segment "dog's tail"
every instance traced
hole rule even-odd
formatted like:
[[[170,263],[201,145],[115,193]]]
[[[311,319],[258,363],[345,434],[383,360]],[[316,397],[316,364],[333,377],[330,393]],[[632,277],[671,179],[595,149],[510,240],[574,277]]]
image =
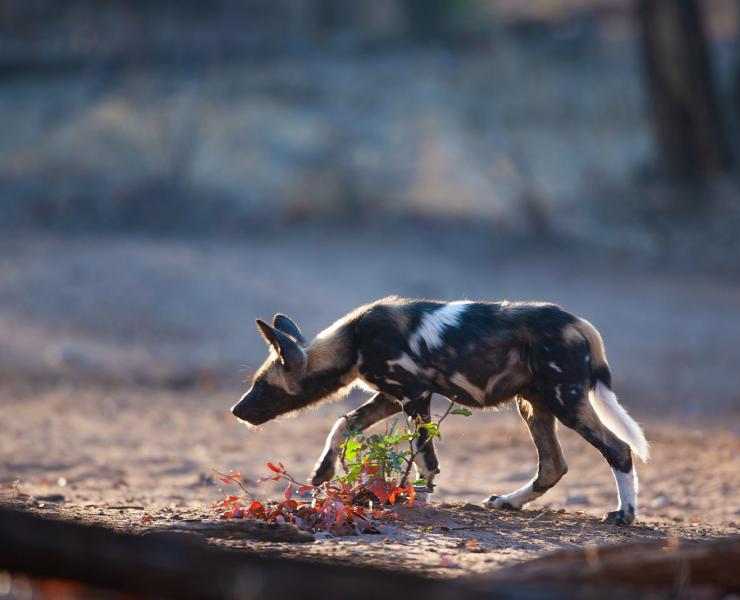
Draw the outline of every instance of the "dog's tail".
[[[649,461],[650,453],[650,448],[643,431],[639,424],[633,419],[621,405],[611,388],[611,374],[606,357],[603,340],[597,329],[589,322],[584,319],[579,319],[573,327],[585,338],[589,346],[591,363],[591,379],[588,397],[590,402],[601,422],[619,438],[628,444],[635,454],[645,462]]]

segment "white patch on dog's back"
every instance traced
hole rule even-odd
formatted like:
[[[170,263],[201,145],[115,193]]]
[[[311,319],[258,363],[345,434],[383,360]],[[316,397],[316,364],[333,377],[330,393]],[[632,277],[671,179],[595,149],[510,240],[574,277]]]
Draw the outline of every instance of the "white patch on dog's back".
[[[428,350],[432,350],[442,344],[442,337],[446,328],[458,325],[460,317],[471,303],[468,301],[456,301],[441,306],[432,312],[425,315],[422,319],[420,324],[414,333],[409,343],[410,347],[414,353],[419,354],[421,341],[425,342]]]

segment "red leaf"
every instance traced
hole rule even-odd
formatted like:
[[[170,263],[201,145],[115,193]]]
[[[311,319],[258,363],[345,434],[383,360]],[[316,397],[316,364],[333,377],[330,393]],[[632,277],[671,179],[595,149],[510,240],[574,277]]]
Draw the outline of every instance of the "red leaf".
[[[283,471],[285,471],[285,467],[282,462],[278,461],[278,463],[280,467]]]
[[[293,491],[293,487],[292,483],[289,483],[285,490],[284,495],[284,499],[288,500],[292,497]]]
[[[299,495],[303,495],[313,490],[315,488],[311,485],[303,485],[297,488],[297,492]]]
[[[230,496],[218,502],[215,506],[218,507],[226,507],[239,501],[239,497],[235,496]]]
[[[252,518],[265,519],[266,517],[266,512],[264,506],[260,502],[254,501],[249,507],[247,511],[247,515]]]
[[[291,512],[292,512],[296,511],[298,507],[298,503],[294,500],[290,499],[286,499],[286,500],[280,502],[279,506],[285,507]]]
[[[218,478],[223,482],[227,484],[231,484],[240,479],[241,476],[240,473],[230,471],[228,475],[218,475]]]
[[[410,507],[414,505],[415,493],[415,489],[413,485],[409,484],[407,487],[408,496],[407,497],[407,503]]]
[[[393,488],[389,496],[388,500],[391,504],[395,504],[396,496],[403,493],[407,491],[406,488],[402,487],[395,486],[395,484],[390,484]]]
[[[268,468],[273,471],[277,473],[282,474],[284,470],[285,469],[281,470],[280,468],[269,462],[268,461],[267,466]]]
[[[389,497],[388,485],[383,479],[379,477],[375,477],[366,485],[367,489],[375,495],[378,499],[381,505],[385,504]]]

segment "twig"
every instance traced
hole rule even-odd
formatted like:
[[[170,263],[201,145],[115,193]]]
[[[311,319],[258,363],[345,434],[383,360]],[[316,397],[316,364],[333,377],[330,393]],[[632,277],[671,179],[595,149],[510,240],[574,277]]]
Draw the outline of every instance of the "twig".
[[[225,480],[227,479],[235,483],[240,487],[242,491],[248,498],[253,499],[253,496],[246,486],[244,482],[241,478],[241,476],[235,477],[232,475],[227,475],[218,471],[214,469],[214,474]]]
[[[311,488],[315,492],[319,490],[322,486],[316,486],[298,481],[284,469],[279,473],[277,473],[277,477],[297,486],[299,488]]]
[[[414,439],[411,435],[408,440],[410,449],[409,456],[404,458],[406,462],[407,466],[407,471],[410,472],[411,466],[415,457],[414,450]],[[415,433],[419,428],[419,422],[421,418],[418,414],[414,421]],[[405,483],[405,480],[402,479],[401,483],[402,487]]]

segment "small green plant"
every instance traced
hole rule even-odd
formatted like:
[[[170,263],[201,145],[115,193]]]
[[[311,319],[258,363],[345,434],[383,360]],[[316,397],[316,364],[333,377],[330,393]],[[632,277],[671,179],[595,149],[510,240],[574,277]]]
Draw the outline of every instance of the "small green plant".
[[[344,474],[318,486],[303,484],[290,475],[282,462],[266,464],[271,473],[260,478],[258,482],[283,480],[287,482],[283,500],[277,503],[265,503],[255,500],[238,472],[214,473],[223,483],[239,487],[242,494],[229,496],[214,505],[221,513],[222,518],[252,518],[278,523],[292,523],[300,528],[315,532],[325,531],[338,535],[377,532],[378,521],[396,517],[383,507],[387,504],[414,504],[416,485],[428,485],[428,481],[421,479],[409,482],[415,459],[433,439],[441,437],[440,425],[450,414],[468,416],[472,414],[467,408],[455,408],[455,403],[451,402],[439,420],[426,423],[420,418],[403,428],[399,428],[397,419],[381,434],[366,435],[349,422],[341,448],[340,459],[344,469]],[[312,501],[293,500],[294,493],[303,496],[311,493]],[[425,432],[425,441],[415,444]]]
[[[450,402],[445,412],[437,421],[425,422],[419,417],[405,427],[399,429],[397,418],[383,434],[365,435],[357,426],[344,432],[346,438],[341,447],[340,459],[346,474],[336,479],[364,491],[366,496],[374,495],[383,504],[387,501],[393,503],[398,495],[408,502],[413,503],[414,497],[414,486],[428,486],[430,482],[422,478],[409,482],[416,458],[433,439],[441,437],[440,425],[451,414],[469,416],[473,413],[465,408],[455,408],[454,402]],[[425,438],[419,445],[423,433]]]

